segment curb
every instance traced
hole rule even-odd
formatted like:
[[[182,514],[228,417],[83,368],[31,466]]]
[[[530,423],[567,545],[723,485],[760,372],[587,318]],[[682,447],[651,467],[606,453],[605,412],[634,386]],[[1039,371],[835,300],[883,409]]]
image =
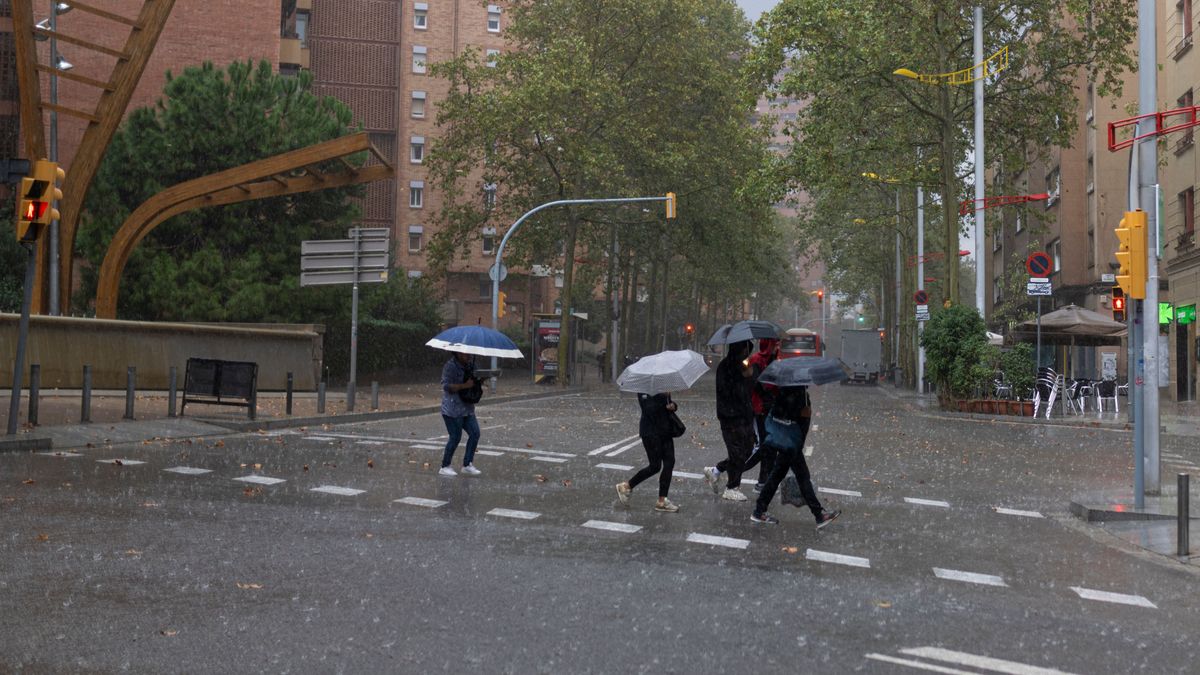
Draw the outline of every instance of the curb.
[[[241,433],[250,433],[262,430],[272,430],[328,424],[348,424],[406,418],[424,415],[440,411],[440,403],[436,405],[402,410],[305,417],[279,418],[250,421],[234,421],[226,419],[195,417],[189,419]],[[480,402],[480,406],[555,397],[579,393],[586,390],[579,388],[570,388],[559,391],[503,396],[488,399],[486,403]]]
[[[53,445],[52,439],[48,437],[22,438],[21,437],[13,438],[4,437],[0,439],[0,452],[7,451],[26,451],[47,450],[52,449]]]
[[[1089,523],[1102,522],[1131,521],[1172,521],[1177,519],[1174,515],[1134,511],[1124,505],[1108,505],[1100,506],[1084,504],[1080,502],[1071,501],[1068,506],[1071,513],[1082,520]],[[1131,510],[1122,510],[1127,508]]]

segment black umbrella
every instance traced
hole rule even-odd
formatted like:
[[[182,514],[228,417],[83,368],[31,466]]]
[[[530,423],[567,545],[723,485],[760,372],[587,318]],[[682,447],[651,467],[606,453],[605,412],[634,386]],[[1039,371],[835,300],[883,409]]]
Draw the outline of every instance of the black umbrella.
[[[773,322],[762,320],[744,320],[734,324],[726,324],[719,328],[708,341],[706,345],[730,344],[743,341],[767,338],[768,339],[778,339],[785,334],[783,329]]]
[[[757,380],[761,383],[782,387],[818,385],[848,380],[849,370],[841,360],[828,357],[801,357],[775,359],[762,373]]]

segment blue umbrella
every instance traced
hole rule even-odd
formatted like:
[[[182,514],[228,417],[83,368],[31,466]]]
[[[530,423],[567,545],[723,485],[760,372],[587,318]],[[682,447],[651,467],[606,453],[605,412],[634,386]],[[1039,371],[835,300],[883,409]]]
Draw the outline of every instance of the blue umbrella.
[[[426,343],[426,345],[441,350],[484,356],[493,356],[503,358],[523,358],[523,355],[512,340],[498,331],[479,325],[468,325],[450,328],[442,332]]]
[[[828,357],[800,357],[775,359],[757,378],[760,383],[774,385],[780,387],[819,385],[848,379],[848,370],[841,360]]]

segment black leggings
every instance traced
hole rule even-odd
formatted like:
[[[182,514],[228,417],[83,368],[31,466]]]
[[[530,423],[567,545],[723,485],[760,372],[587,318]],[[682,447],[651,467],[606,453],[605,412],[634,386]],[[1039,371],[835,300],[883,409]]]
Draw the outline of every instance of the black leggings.
[[[675,462],[675,453],[672,437],[656,437],[640,436],[650,464],[636,473],[629,481],[630,490],[660,471],[659,478],[659,498],[667,498]]]

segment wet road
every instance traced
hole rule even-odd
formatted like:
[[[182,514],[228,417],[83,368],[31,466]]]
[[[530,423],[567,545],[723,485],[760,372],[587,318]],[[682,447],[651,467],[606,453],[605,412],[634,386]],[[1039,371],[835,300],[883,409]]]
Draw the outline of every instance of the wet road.
[[[826,506],[844,509],[842,518],[818,534],[807,511],[776,505],[780,526],[750,523],[751,504],[717,501],[698,473],[723,455],[708,379],[677,400],[690,432],[677,442],[677,476],[670,492],[679,514],[653,512],[655,480],[637,488],[628,507],[618,504],[613,487],[644,461],[633,398],[590,394],[480,407],[482,477],[437,476],[444,427],[439,416],[216,439],[80,449],[71,455],[1,454],[0,669],[131,671],[406,672],[986,672],[1027,673],[1194,672],[1200,625],[1195,574],[1161,559],[1128,551],[1088,530],[1065,512],[1072,495],[1128,484],[1131,474],[1125,432],[972,421],[912,411],[881,389],[828,387],[818,390],[810,465]],[[1200,461],[1200,447],[1170,450],[1187,461]]]

